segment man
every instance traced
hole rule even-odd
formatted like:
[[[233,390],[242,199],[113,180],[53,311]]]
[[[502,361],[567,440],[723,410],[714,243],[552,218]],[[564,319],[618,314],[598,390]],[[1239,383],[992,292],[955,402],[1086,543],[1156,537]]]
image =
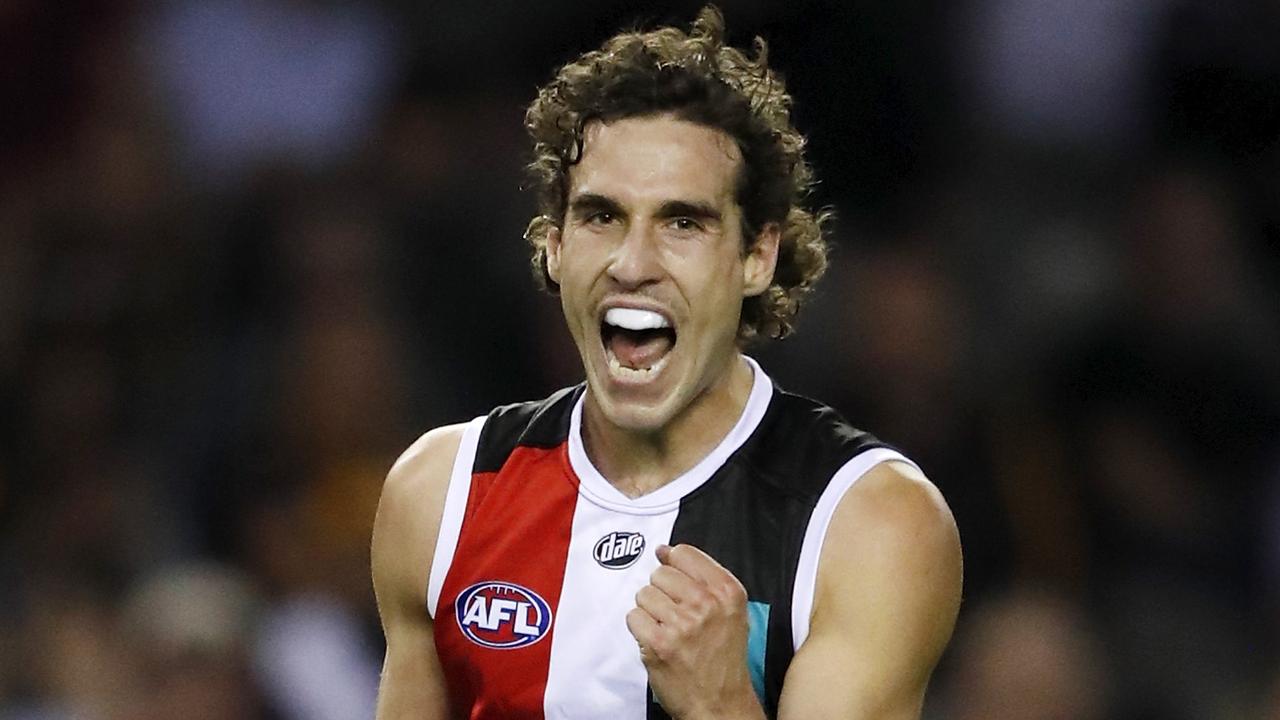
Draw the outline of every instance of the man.
[[[375,526],[372,555],[374,582],[388,644],[378,711],[380,718],[918,718],[929,675],[952,631],[961,588],[959,543],[953,520],[938,492],[909,461],[814,402],[779,391],[739,346],[755,335],[783,336],[825,262],[820,220],[801,206],[811,180],[781,82],[766,68],[763,42],[753,59],[723,44],[722,18],[707,8],[688,34],[673,28],[622,34],[563,68],[527,111],[542,213],[529,227],[536,268],[560,298],[587,380],[539,402],[503,407],[471,423],[432,430],[410,448],[389,473]]]

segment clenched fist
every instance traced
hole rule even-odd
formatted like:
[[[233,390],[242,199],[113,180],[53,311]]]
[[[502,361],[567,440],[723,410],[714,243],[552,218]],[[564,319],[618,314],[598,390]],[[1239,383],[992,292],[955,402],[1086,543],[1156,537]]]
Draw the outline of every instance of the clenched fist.
[[[656,551],[660,565],[636,596],[636,607],[626,615],[628,629],[638,642],[654,695],[668,713],[679,720],[702,718],[761,718],[765,717],[753,691],[746,662],[748,628],[747,593],[737,578],[704,552],[690,545],[663,546]]]

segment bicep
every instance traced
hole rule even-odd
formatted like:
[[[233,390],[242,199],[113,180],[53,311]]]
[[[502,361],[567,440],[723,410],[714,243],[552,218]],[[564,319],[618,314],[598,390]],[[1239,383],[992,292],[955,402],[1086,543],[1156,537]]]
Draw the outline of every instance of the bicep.
[[[915,470],[892,464],[878,466],[856,483],[839,504],[822,548],[810,633],[790,663],[780,704],[780,718],[854,718],[870,720],[918,719],[929,677],[950,636],[958,609],[961,589],[961,563],[959,541],[952,516],[935,488]]]
[[[918,720],[923,697],[923,686],[892,679],[882,666],[874,667],[874,659],[850,644],[833,635],[814,633],[795,655],[788,670],[779,706],[779,720],[816,720],[828,718],[846,720]]]
[[[460,425],[430,432],[411,447],[389,472],[375,520],[371,551],[371,564],[374,588],[387,646],[377,706],[377,720],[432,719],[448,717],[446,686],[434,643],[433,624],[427,612],[426,589],[448,483],[462,431]]]

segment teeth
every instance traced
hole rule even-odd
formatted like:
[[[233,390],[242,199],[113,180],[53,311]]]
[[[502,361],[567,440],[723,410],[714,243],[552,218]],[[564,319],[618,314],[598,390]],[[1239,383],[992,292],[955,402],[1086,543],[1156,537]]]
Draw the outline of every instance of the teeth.
[[[608,352],[607,357],[610,370],[615,376],[632,379],[645,379],[656,376],[666,365],[669,355],[663,357],[656,363],[652,366],[647,368],[630,368],[623,365],[612,352]]]
[[[652,311],[630,308],[613,308],[606,311],[605,322],[614,326],[633,331],[670,327],[670,323],[660,314]]]

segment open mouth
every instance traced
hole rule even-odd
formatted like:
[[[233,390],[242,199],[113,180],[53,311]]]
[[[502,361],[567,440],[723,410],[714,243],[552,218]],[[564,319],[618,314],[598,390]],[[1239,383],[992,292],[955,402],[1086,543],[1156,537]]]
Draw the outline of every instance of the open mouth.
[[[601,324],[601,336],[611,370],[622,377],[644,378],[654,375],[662,369],[669,354],[676,343],[677,335],[669,320],[657,312],[632,308],[611,308],[606,312]]]

